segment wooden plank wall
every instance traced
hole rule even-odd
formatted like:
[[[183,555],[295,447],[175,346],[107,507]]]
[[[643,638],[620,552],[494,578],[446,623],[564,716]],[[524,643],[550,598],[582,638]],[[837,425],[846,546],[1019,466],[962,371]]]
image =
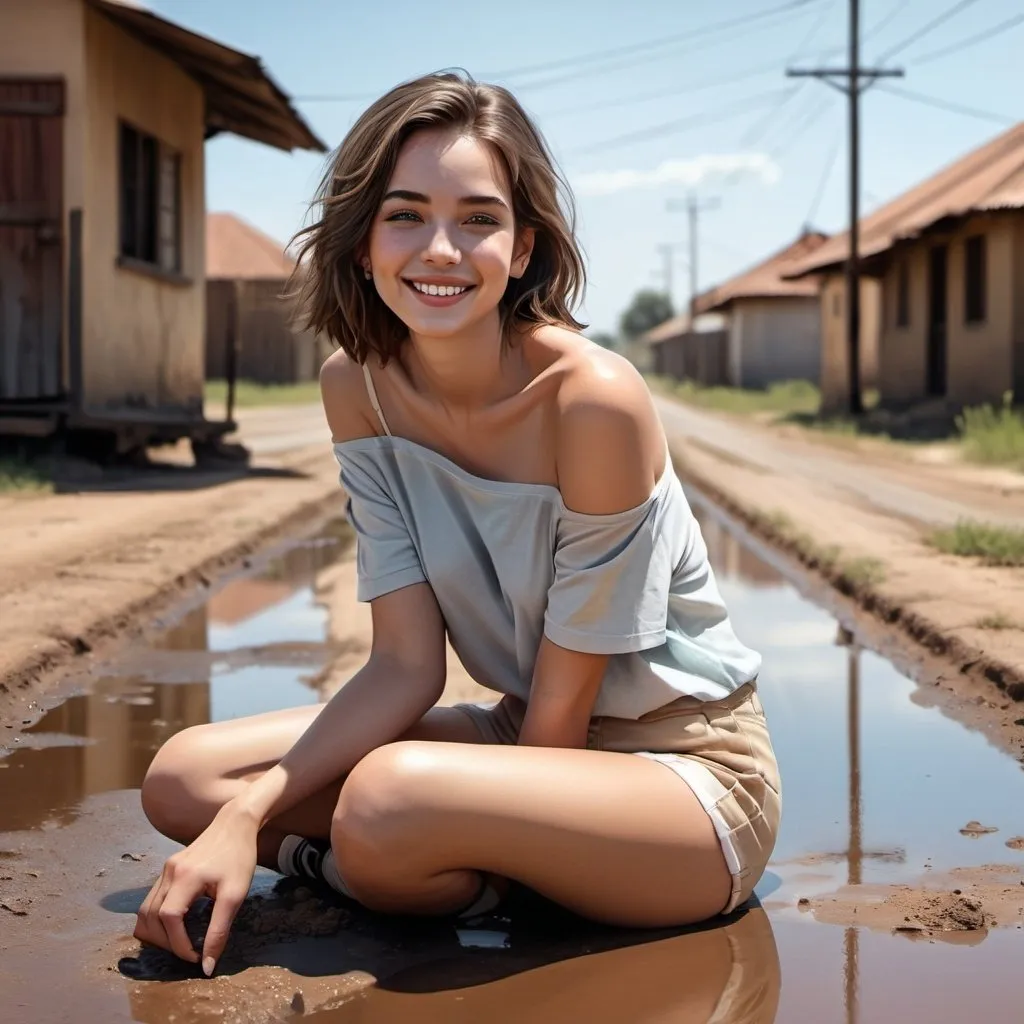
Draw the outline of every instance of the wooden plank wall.
[[[60,80],[0,80],[0,399],[33,399],[56,398],[61,394],[62,242],[63,149],[62,144],[64,85]]]

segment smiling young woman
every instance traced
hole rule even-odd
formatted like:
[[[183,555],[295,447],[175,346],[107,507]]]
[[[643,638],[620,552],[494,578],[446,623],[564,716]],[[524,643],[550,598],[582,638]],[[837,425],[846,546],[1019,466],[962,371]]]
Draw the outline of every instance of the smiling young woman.
[[[323,400],[357,541],[358,597],[372,606],[373,639],[369,660],[328,704],[196,727],[176,735],[158,752],[142,788],[143,807],[156,828],[188,846],[169,860],[139,913],[135,935],[196,961],[181,919],[199,894],[216,899],[202,963],[211,972],[258,861],[285,873],[310,875],[378,911],[473,916],[494,907],[512,879],[596,920],[631,926],[682,925],[730,912],[750,896],[774,846],[781,810],[778,772],[756,686],[760,660],[734,633],[646,386],[629,362],[588,342],[570,311],[585,282],[569,196],[534,125],[508,91],[445,72],[403,84],[368,108],[337,151],[318,197],[319,219],[303,234],[299,282],[309,325],[339,344],[321,373]],[[444,687],[446,634],[471,675],[500,698],[490,706],[435,707]]]

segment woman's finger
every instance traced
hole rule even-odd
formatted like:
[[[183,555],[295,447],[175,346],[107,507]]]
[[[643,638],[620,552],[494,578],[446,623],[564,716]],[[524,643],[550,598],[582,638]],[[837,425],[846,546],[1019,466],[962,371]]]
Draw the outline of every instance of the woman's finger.
[[[202,962],[203,970],[207,977],[211,975],[226,946],[233,921],[248,891],[248,885],[244,888],[222,885],[216,893],[210,923],[204,940]]]
[[[166,866],[160,877],[148,894],[139,911],[134,935],[137,939],[170,950],[169,941],[159,919],[158,913],[171,883]]]
[[[193,887],[180,879],[166,896],[158,914],[160,923],[169,943],[167,947],[183,960],[194,963],[199,962],[199,954],[195,951],[189,938],[184,923],[184,918],[199,892],[193,892]]]

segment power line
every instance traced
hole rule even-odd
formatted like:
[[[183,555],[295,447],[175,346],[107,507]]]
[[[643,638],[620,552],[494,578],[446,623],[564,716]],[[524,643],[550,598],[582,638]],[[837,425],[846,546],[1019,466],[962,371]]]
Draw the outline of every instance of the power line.
[[[749,17],[732,35],[725,39],[680,45],[676,45],[662,52],[645,54],[640,59],[630,58],[607,64],[595,66],[589,65],[551,77],[514,83],[513,86],[517,92],[527,92],[534,89],[540,89],[588,78],[598,75],[604,76],[617,71],[635,69],[640,62],[646,66],[655,61],[675,58],[696,50],[704,50],[707,46],[727,44],[752,33],[763,32],[765,26],[751,23]]]
[[[591,76],[636,67],[638,55],[648,61],[675,57],[693,48],[673,49],[681,43],[693,42],[709,35],[735,28],[740,29],[730,37],[716,42],[726,43],[754,31],[762,31],[764,26],[757,23],[778,15],[788,15],[825,0],[790,0],[790,2],[763,11],[670,36],[664,36],[627,46],[583,54],[547,63],[484,73],[477,76],[480,80],[496,80],[516,77],[545,69],[557,70],[564,67],[577,68],[564,74],[515,84],[517,92],[553,86]],[[357,94],[319,94],[297,95],[292,98],[297,102],[362,102],[377,98],[381,93]],[[631,54],[631,59],[602,64],[596,63],[611,57],[622,57]],[[662,53],[652,52],[664,49]]]
[[[809,210],[804,222],[806,227],[811,227],[816,219],[829,180],[835,167],[841,149],[842,133],[840,129],[836,134],[833,144],[822,170],[822,173],[812,199]]]
[[[962,105],[902,88],[896,87],[886,84],[878,85],[878,88],[890,94],[947,111],[974,117],[1007,126],[1018,123],[1018,118],[1013,117]]]
[[[545,120],[597,110],[603,110],[619,106],[629,105],[650,100],[693,93],[712,88],[730,85],[768,74],[778,72],[778,63],[774,62],[739,74],[715,79],[706,79],[698,83],[691,82],[677,89],[662,89],[601,101],[564,108],[543,115]]]
[[[987,40],[1024,22],[1024,14],[1018,14],[990,28],[956,43],[927,53],[913,60],[915,66],[930,62],[960,51]]]
[[[777,93],[765,93],[758,96],[745,98],[735,104],[666,122],[633,132],[606,139],[574,151],[571,155],[579,155],[602,151],[631,143],[662,137],[707,123],[713,123],[725,117],[746,112],[765,102],[776,98]]]
[[[877,63],[881,64],[902,51],[962,11],[978,2],[978,0],[959,0],[959,1],[906,38],[883,52],[877,59]]]
[[[795,129],[790,135],[786,143],[777,143],[769,148],[769,154],[773,159],[777,159],[787,150],[793,147],[798,139],[804,135],[806,131],[821,119],[823,115],[831,109],[834,101],[833,97],[825,95],[817,105],[805,112],[804,116],[795,122]]]
[[[638,54],[713,34],[781,13],[787,13],[818,2],[822,0],[789,0],[789,2],[752,14],[734,18],[667,36],[661,36],[641,42],[577,55],[552,61],[489,72],[486,77],[501,79],[518,77],[535,73],[575,66],[581,63],[589,64],[630,54]]]

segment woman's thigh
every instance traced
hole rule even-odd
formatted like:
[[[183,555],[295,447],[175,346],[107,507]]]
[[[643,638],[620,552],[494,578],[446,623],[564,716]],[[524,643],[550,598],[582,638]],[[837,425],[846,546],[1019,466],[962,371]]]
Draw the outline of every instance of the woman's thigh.
[[[221,807],[284,757],[326,705],[316,704],[190,727],[170,738],[156,754],[143,783],[143,804],[157,827],[184,840],[202,831]],[[274,821],[279,827],[305,835],[327,837],[342,778],[284,814]],[[433,708],[401,738],[420,741],[481,742],[478,731],[464,714],[449,708]]]
[[[353,770],[340,797],[333,836],[343,876],[372,903],[377,889],[386,904],[387,889],[408,890],[411,882],[469,868],[513,878],[582,915],[620,925],[651,926],[689,923],[713,917],[726,906],[733,884],[714,826],[695,795],[680,777],[663,765],[636,755],[587,750],[438,743],[395,743],[372,752]]]

